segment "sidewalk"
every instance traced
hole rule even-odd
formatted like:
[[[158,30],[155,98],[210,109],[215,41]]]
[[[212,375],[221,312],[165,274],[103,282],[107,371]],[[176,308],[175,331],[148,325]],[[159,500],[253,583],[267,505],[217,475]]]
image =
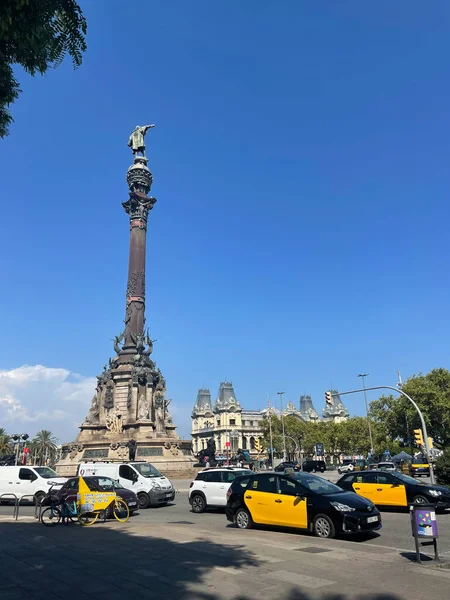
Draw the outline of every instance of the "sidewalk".
[[[79,600],[106,597],[110,600],[122,600],[132,594],[142,598],[188,600],[220,600],[225,599],[256,600],[344,600],[363,597],[367,600],[447,600],[450,581],[450,570],[419,566],[410,560],[411,556],[381,547],[366,546],[362,543],[320,539],[279,532],[256,530],[243,531],[230,527],[217,534],[197,529],[191,521],[174,521],[165,525],[155,525],[135,518],[124,524],[110,522],[83,528],[76,524],[48,528],[34,521],[20,522],[0,521],[0,596],[2,600],[53,599],[74,596]]]

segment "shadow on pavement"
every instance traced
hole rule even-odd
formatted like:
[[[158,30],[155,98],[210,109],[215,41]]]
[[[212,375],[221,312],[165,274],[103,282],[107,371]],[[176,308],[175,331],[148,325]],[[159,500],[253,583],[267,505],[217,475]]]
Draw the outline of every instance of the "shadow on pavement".
[[[257,598],[284,600],[317,600],[317,589],[309,595],[292,586],[271,580],[269,571],[256,570],[265,563],[242,545],[220,544],[220,533],[216,543],[209,540],[174,541],[152,534],[151,527],[141,528],[134,525],[100,524],[85,528],[75,524],[48,528],[37,522],[21,522],[0,522],[0,599],[5,600],[51,599],[75,597],[79,600],[103,597],[113,600],[131,597],[171,600],[217,600],[222,599],[249,600]],[[360,600],[398,600],[397,596],[386,594],[361,596]],[[346,594],[324,594],[319,597],[325,600],[345,600]],[[182,530],[178,535],[183,538]]]

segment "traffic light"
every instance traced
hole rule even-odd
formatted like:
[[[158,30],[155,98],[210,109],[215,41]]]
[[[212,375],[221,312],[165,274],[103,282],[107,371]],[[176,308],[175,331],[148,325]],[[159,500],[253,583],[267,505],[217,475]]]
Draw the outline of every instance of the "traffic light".
[[[432,437],[428,437],[428,443],[429,449],[432,449],[433,447],[433,439]]]
[[[333,400],[331,391],[327,391],[326,393],[325,391],[325,398],[326,404],[331,405],[333,405]]]
[[[257,452],[260,453],[261,451],[261,443],[259,439],[255,439],[254,447]]]
[[[422,430],[420,429],[415,429],[414,432],[414,437],[415,443],[419,446],[424,446],[424,442]]]

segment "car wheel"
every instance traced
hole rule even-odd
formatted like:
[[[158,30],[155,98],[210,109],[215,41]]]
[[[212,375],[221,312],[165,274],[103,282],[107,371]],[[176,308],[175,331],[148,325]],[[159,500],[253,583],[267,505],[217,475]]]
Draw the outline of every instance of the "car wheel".
[[[147,493],[143,492],[142,492],[138,494],[138,498],[139,508],[141,509],[145,509],[149,507],[150,503],[150,499]]]
[[[203,513],[206,509],[206,502],[203,496],[199,494],[194,494],[191,498],[191,503],[192,511],[195,513]]]
[[[333,523],[329,517],[323,514],[319,514],[314,518],[313,525],[313,532],[315,536],[323,538],[333,538],[335,535],[335,528]]]
[[[426,497],[425,497],[421,495],[418,495],[413,498],[413,503],[416,504],[422,505],[424,504],[428,504],[429,502]]]
[[[34,497],[34,501],[35,505],[40,505],[42,501],[46,494],[42,492],[37,492]]]
[[[250,529],[252,526],[253,522],[249,512],[245,509],[240,508],[236,513],[235,518],[235,523],[238,528],[245,529]]]

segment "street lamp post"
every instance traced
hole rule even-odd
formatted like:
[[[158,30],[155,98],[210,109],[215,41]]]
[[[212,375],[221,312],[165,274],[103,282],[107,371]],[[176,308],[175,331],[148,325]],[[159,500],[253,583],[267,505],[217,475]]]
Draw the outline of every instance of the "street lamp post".
[[[269,427],[270,447],[270,465],[272,469],[273,467],[273,444],[272,431],[271,414],[270,399],[268,399],[268,405],[269,423]]]
[[[413,399],[401,389],[397,387],[389,386],[376,386],[374,387],[367,388],[368,391],[372,390],[387,389],[392,390],[404,396],[411,402],[418,414],[421,422],[426,454],[429,462],[430,468],[430,476],[431,484],[435,484],[435,479],[433,467],[431,460],[430,449],[428,439],[428,434],[425,421],[422,413],[420,409]],[[334,395],[346,395],[359,392],[364,391],[365,387],[364,389],[353,390],[344,392],[339,392],[339,394],[331,394]]]
[[[368,405],[365,386],[365,377],[369,375],[366,373],[364,374],[360,374],[357,376],[362,378],[362,380],[364,391],[364,395],[366,411],[366,415],[368,423],[369,436],[370,440],[370,446],[371,450],[370,451],[372,457],[374,453],[374,451],[373,440],[371,426],[370,422]]]
[[[284,420],[283,405],[282,398],[285,393],[286,392],[276,392],[279,396],[280,400],[281,416],[282,427],[283,445],[283,461],[285,462],[287,457],[286,454],[286,446],[285,431]]]
[[[297,454],[298,459],[300,455],[300,449],[298,444],[296,440],[292,436],[286,435],[285,438],[287,438],[293,441],[295,446],[295,454]]]

